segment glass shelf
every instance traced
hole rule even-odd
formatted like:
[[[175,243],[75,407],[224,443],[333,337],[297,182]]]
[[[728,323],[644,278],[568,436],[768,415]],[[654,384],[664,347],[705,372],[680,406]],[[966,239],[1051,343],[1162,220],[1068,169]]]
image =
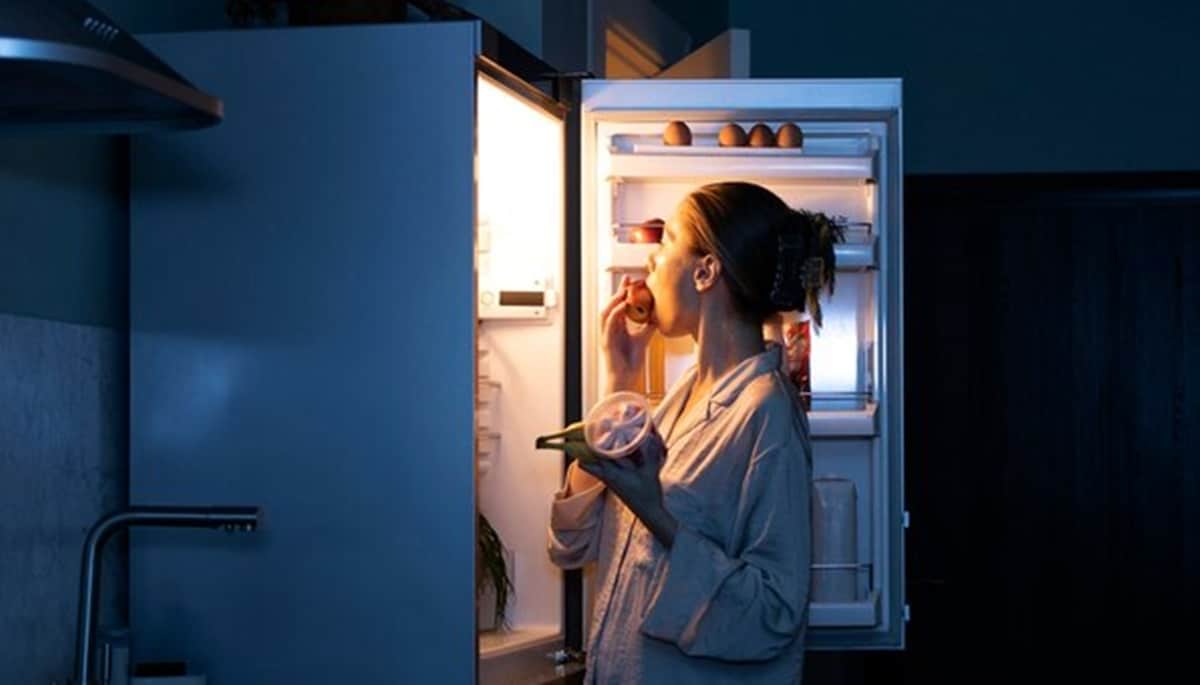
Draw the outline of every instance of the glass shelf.
[[[864,242],[848,242],[834,245],[838,271],[851,271],[877,268],[877,238],[869,235]],[[656,243],[629,243],[613,241],[611,257],[607,270],[614,273],[645,270],[648,259],[660,245]]]
[[[855,156],[818,156],[805,154],[797,149],[779,148],[739,148],[647,146],[635,146],[635,153],[611,153],[608,179],[639,179],[740,178],[773,179],[783,182],[820,180],[860,182],[873,181],[875,163],[873,155]]]

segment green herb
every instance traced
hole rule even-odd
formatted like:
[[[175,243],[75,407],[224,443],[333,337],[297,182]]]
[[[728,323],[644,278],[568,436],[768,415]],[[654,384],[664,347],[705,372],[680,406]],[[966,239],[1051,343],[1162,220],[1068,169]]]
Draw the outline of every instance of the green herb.
[[[487,518],[481,512],[477,512],[477,597],[482,594],[489,583],[496,592],[494,614],[497,625],[505,625],[505,621],[508,598],[514,588],[509,576],[502,542],[498,534]]]

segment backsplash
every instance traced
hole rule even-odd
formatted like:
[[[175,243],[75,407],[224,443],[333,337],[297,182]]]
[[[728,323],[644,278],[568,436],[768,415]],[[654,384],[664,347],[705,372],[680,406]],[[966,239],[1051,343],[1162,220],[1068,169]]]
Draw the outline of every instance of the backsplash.
[[[128,504],[128,350],[126,333],[114,329],[0,314],[0,633],[6,642],[0,650],[0,683],[47,683],[66,680],[72,670],[81,555],[87,529],[104,514]],[[119,534],[106,547],[102,575],[100,626],[124,626],[128,615],[128,554],[125,534]]]

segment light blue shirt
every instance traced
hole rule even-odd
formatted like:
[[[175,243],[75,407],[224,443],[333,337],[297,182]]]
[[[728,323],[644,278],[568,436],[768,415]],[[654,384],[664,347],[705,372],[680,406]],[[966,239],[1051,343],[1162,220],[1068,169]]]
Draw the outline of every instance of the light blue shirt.
[[[781,371],[781,347],[770,343],[765,351],[740,363],[716,382],[707,401],[696,403],[687,416],[678,416],[697,374],[694,366],[680,379],[655,412],[654,421],[669,450],[660,477],[666,507],[680,525],[672,548],[667,550],[621,501],[602,485],[566,497],[566,485],[554,496],[547,545],[552,562],[567,569],[596,562],[596,589],[587,644],[587,682],[599,685],[643,683],[736,684],[796,684],[801,678],[809,599],[811,551],[810,493],[812,468],[808,423],[792,384]]]

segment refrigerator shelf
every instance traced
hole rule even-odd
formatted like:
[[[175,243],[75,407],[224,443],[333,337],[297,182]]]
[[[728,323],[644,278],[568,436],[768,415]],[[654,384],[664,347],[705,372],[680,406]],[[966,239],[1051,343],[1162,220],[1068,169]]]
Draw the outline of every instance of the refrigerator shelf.
[[[614,241],[611,245],[611,259],[606,271],[613,273],[618,273],[634,271],[644,271],[650,257],[659,247],[659,243],[626,243]],[[837,260],[837,270],[842,271],[858,271],[878,268],[877,247],[877,237],[871,235],[866,242],[849,242],[835,245],[835,253]]]
[[[690,179],[713,178],[738,179],[771,179],[777,182],[822,180],[861,183],[875,180],[874,156],[814,156],[799,154],[794,150],[777,149],[686,147],[659,146],[665,152],[661,154],[633,153],[613,153],[610,157],[609,180],[630,179]]]
[[[809,626],[824,627],[852,628],[857,627],[873,627],[878,624],[880,612],[880,595],[878,590],[873,589],[867,599],[854,602],[811,602],[809,612]]]
[[[804,158],[825,157],[870,157],[872,150],[869,138],[848,139],[844,138],[833,138],[828,140],[841,142],[840,146],[835,147],[826,141],[813,145],[811,140],[806,140],[806,145],[800,148],[735,146],[719,146],[716,136],[695,135],[692,145],[682,146],[675,146],[654,142],[635,142],[626,146],[619,145],[610,150],[613,154],[630,153],[642,155],[695,156],[712,155],[730,157]],[[847,147],[846,142],[851,142],[852,147]],[[817,147],[819,151],[814,152],[812,147]]]

